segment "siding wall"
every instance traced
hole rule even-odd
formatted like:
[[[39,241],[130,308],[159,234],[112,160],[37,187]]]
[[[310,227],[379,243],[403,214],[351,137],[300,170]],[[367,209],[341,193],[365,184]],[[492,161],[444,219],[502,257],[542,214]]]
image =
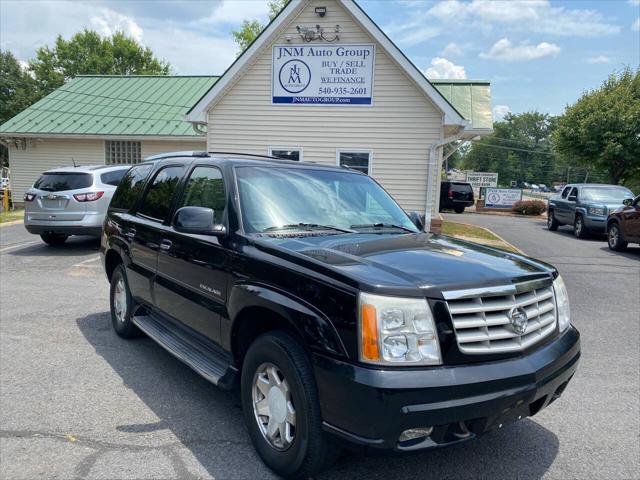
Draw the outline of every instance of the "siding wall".
[[[105,164],[104,140],[96,139],[92,140],[74,139],[33,139],[24,151],[22,148],[10,147],[9,154],[12,189],[12,197],[15,203],[22,203],[24,193],[35,181],[43,171],[62,166],[69,166],[73,164],[72,157],[77,164]],[[166,152],[188,150],[206,150],[206,142],[204,137],[202,141],[152,141],[148,140],[142,141],[141,150],[142,158],[159,153]]]
[[[208,112],[208,150],[235,151],[258,154],[268,154],[268,146],[303,147],[303,160],[336,165],[336,149],[373,150],[371,174],[393,195],[406,210],[425,211],[428,151],[432,142],[442,137],[443,122],[442,115],[436,108],[383,50],[377,44],[373,99],[373,106],[331,106],[271,105],[271,71],[272,49],[270,45],[254,63],[246,69],[244,74]],[[296,31],[296,25],[312,26],[319,23],[329,30],[333,25],[340,24],[340,43],[376,43],[347,12],[331,0],[314,0],[281,32],[272,44],[286,44],[285,36],[291,36],[293,45],[303,43]],[[314,12],[315,6],[327,6],[327,14],[321,20]]]

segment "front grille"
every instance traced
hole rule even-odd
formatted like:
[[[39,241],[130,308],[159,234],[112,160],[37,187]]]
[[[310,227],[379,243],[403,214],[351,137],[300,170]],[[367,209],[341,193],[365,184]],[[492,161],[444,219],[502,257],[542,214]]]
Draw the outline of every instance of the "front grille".
[[[527,349],[553,333],[556,327],[556,316],[555,295],[550,281],[535,281],[514,285],[482,289],[451,291],[443,292],[451,316],[458,345],[461,352],[467,354],[487,354],[517,352]],[[511,324],[511,312],[520,306],[527,314],[526,330],[521,334],[516,333]]]

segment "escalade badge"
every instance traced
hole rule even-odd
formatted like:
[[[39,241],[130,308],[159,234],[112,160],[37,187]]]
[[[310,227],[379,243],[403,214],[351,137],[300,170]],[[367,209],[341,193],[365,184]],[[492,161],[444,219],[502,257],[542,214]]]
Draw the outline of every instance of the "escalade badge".
[[[513,307],[509,313],[509,317],[510,323],[512,329],[516,334],[520,335],[524,334],[527,328],[527,324],[528,320],[527,315],[525,311],[522,307]]]

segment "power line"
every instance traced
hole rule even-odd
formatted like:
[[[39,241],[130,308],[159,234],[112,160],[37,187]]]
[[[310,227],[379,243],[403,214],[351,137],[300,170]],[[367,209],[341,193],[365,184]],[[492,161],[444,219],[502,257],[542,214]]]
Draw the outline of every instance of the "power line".
[[[106,95],[93,94],[68,90],[61,88],[59,88],[53,92],[63,92],[67,93],[87,96],[127,102],[133,102],[164,106],[173,107],[190,108],[194,105],[167,104],[157,102],[141,100],[137,100],[121,98],[105,96]]]
[[[177,119],[171,120],[167,120],[159,118],[139,117],[123,116],[111,115],[96,113],[85,113],[66,111],[37,108],[32,107],[31,110],[35,111],[52,113],[63,114],[70,114],[74,115],[95,117],[98,116],[101,118],[113,118],[127,120],[141,120],[149,122],[177,122],[184,123],[184,121]]]
[[[526,149],[517,148],[498,145],[494,145],[478,142],[473,145],[479,145],[487,147],[507,150],[538,154],[543,155],[555,156],[557,154],[550,152],[544,152]]]

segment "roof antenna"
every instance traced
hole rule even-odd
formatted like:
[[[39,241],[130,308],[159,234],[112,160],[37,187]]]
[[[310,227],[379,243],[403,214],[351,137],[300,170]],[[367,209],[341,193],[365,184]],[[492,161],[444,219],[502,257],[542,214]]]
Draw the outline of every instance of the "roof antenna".
[[[74,167],[77,168],[77,164],[76,164],[74,159],[72,156],[72,162]]]

